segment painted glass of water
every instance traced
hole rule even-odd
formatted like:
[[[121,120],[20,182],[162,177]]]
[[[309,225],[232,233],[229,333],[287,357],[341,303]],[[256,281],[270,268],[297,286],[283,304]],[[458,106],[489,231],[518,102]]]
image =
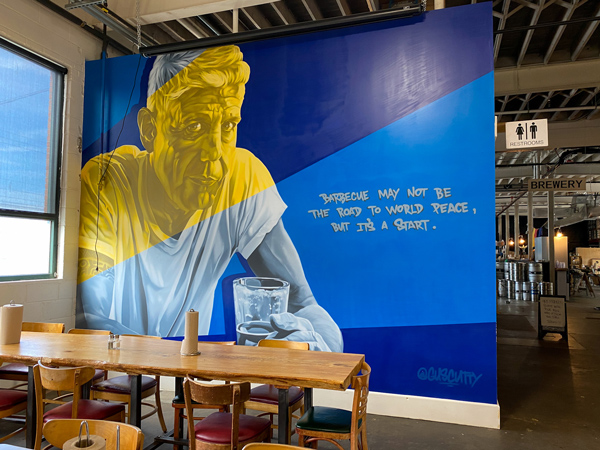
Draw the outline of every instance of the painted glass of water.
[[[289,289],[289,282],[275,278],[255,277],[244,277],[233,281],[236,324],[239,345],[255,345],[274,331],[270,323],[270,315],[287,312]]]

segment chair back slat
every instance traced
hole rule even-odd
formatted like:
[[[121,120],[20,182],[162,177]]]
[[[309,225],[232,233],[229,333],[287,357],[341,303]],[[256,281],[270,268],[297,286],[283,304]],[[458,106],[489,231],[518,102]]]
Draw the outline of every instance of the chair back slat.
[[[86,329],[81,329],[73,328],[68,331],[68,334],[76,334],[97,335],[110,335],[110,331],[108,330]]]
[[[54,368],[45,366],[40,362],[38,362],[42,385],[46,390],[65,391],[73,391],[92,379],[95,373],[94,369],[90,367],[60,368]]]
[[[210,384],[199,382],[188,377],[187,379],[190,391],[191,399],[199,404],[218,405],[228,405],[233,404],[234,387],[238,385],[240,401],[244,402],[248,400],[250,396],[250,383],[228,384]]]
[[[65,323],[55,323],[33,322],[22,322],[22,331],[31,332],[40,332],[59,333],[63,333],[65,328]]]
[[[311,349],[309,343],[305,342],[290,341],[270,339],[264,339],[259,341],[258,346],[260,347],[283,348],[292,349],[307,350]]]
[[[352,427],[357,429],[360,422],[366,420],[369,389],[369,381],[371,370],[370,366],[364,361],[361,370],[361,374],[353,377],[352,382],[352,387],[355,391],[354,392],[352,412],[353,417],[352,422]]]
[[[144,437],[142,432],[139,428],[132,425],[113,421],[95,420],[87,420],[89,427],[90,434],[100,436],[106,440],[106,449],[116,449],[116,427],[120,425],[120,439],[119,441],[121,450],[142,450]],[[65,442],[70,439],[79,435],[79,428],[82,421],[78,419],[55,419],[46,423],[43,428],[43,434],[47,441],[53,446],[59,448],[63,448]]]

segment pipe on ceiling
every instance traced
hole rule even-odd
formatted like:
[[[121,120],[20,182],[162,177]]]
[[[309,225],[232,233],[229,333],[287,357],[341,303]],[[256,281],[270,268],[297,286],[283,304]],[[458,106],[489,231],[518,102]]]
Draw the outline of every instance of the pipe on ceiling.
[[[84,21],[80,19],[76,16],[70,13],[56,4],[49,0],[35,0],[40,4],[66,19],[75,24],[85,31],[91,34],[102,41],[106,41],[114,48],[127,56],[135,53],[114,39],[104,35],[103,33],[90,26]]]

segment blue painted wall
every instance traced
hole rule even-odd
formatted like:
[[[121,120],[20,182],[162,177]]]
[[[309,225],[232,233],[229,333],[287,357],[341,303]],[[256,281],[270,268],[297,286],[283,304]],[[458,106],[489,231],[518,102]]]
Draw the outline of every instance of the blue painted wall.
[[[364,353],[373,370],[372,391],[490,403],[496,404],[496,364],[494,262],[494,162],[493,47],[491,3],[433,11],[414,18],[240,45],[245,60],[252,67],[238,132],[238,146],[249,149],[267,165],[288,208],[282,220],[298,251],[314,295],[343,331],[346,352]],[[137,110],[145,105],[148,74],[154,60],[134,56],[87,63],[83,162],[97,154],[127,143],[141,147],[136,122]],[[216,291],[210,336],[217,340],[234,333],[230,280],[250,271],[243,259],[234,258]],[[106,86],[105,119],[102,125],[99,109],[102,83]],[[362,199],[342,203],[340,193],[361,193]]]

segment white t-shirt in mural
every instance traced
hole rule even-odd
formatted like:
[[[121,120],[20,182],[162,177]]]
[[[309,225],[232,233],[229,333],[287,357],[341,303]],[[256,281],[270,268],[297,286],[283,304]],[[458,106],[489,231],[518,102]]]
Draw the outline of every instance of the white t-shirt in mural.
[[[110,300],[89,294],[90,289],[79,290],[86,293],[82,301],[84,312],[95,316],[95,326],[99,326],[98,316],[107,318],[105,328],[111,329],[110,323],[116,321],[136,333],[163,336],[181,336],[184,331],[185,311],[192,309],[199,311],[199,334],[208,334],[211,319],[215,289],[232,256],[238,252],[247,259],[278,222],[286,207],[264,165],[247,150],[237,148],[222,187],[210,207],[196,213],[188,223],[195,224],[183,230],[176,238],[167,236],[157,227],[148,202],[156,199],[150,198],[142,181],[152,169],[148,161],[148,153],[131,146],[122,146],[114,152],[99,200],[97,185],[101,161],[96,157],[89,161],[82,172],[82,196],[80,238],[80,248],[96,250],[116,262],[114,266],[105,273],[80,282],[92,284],[97,276],[108,276],[114,279]]]

